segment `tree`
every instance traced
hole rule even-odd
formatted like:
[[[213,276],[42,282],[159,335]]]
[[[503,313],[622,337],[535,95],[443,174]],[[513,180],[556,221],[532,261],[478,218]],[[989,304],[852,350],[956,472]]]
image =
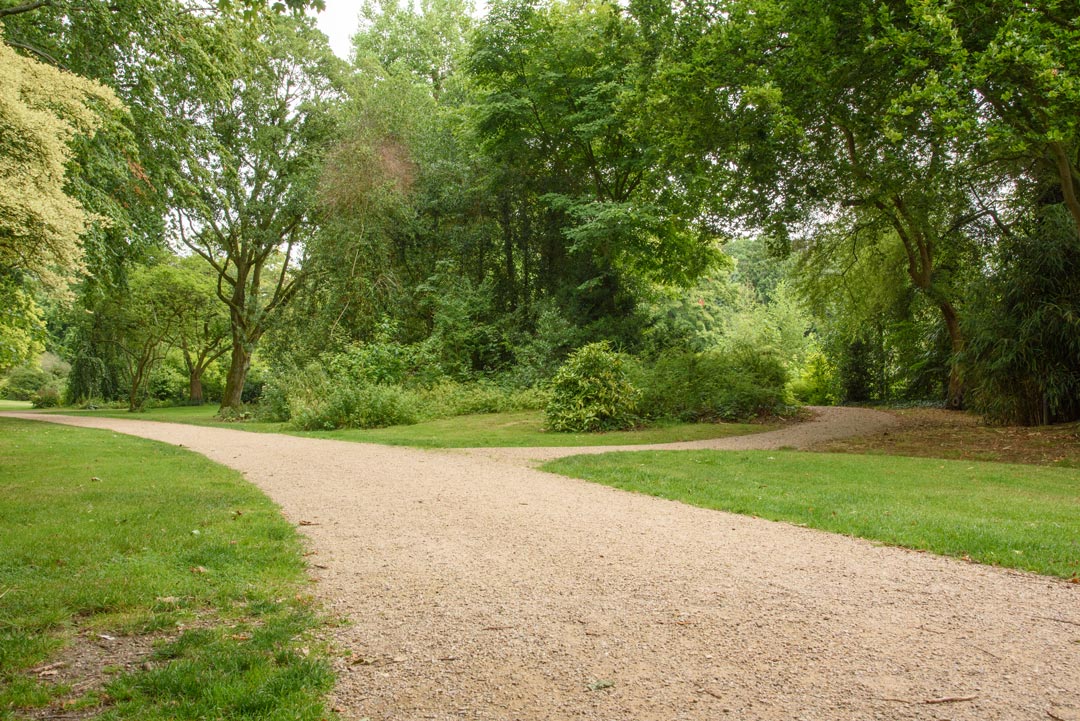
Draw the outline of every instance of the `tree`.
[[[181,325],[188,314],[192,301],[188,279],[183,277],[180,269],[166,262],[151,266],[138,266],[131,272],[127,289],[116,290],[102,300],[93,311],[102,321],[97,328],[100,340],[113,346],[121,359],[124,384],[130,411],[139,410],[145,400],[146,386],[154,369],[164,358],[179,334]]]
[[[405,3],[400,0],[365,0],[361,12],[361,28],[353,38],[354,62],[357,67],[370,71],[373,64],[387,74],[405,75],[424,85],[437,103],[441,100],[451,78],[455,76],[459,62],[467,47],[467,38],[473,24],[474,5],[468,0],[422,0],[418,3]]]
[[[64,289],[67,281],[80,270],[83,254],[79,239],[99,220],[68,192],[69,166],[76,140],[92,137],[108,115],[118,113],[121,107],[115,95],[105,87],[21,55],[0,40],[0,296],[4,310],[0,314],[0,370],[23,363],[41,351],[44,332],[42,314],[33,294],[41,288],[56,294]]]
[[[965,344],[960,318],[962,272],[978,267],[980,252],[971,235],[972,225],[993,215],[981,202],[1001,183],[981,155],[979,123],[965,127],[941,122],[944,117],[980,118],[974,97],[940,90],[961,85],[958,69],[931,48],[958,44],[945,28],[917,24],[907,3],[868,5],[856,1],[812,3],[762,0],[738,4],[723,14],[690,14],[665,76],[673,92],[653,109],[668,117],[669,152],[682,158],[687,186],[704,177],[710,181],[701,186],[717,200],[712,211],[721,217],[734,215],[768,233],[780,249],[793,248],[802,253],[835,253],[835,238],[848,247],[850,257],[857,258],[861,248],[886,236],[903,252],[906,280],[938,308],[957,359]],[[963,404],[963,373],[958,361],[953,361],[948,393],[950,407]]]
[[[78,201],[65,192],[68,162],[72,156],[71,144],[77,136],[92,136],[103,122],[103,114],[120,111],[121,105],[115,95],[103,86],[18,54],[0,41],[0,270],[18,269],[49,285],[55,287],[77,270],[80,262],[79,238],[96,218],[87,213]]]
[[[950,3],[934,0],[919,5],[914,17],[920,31],[932,26],[956,39],[934,50],[962,73],[964,82],[956,85],[952,92],[972,94],[984,99],[986,106],[979,115],[987,121],[985,129],[1001,159],[1010,160],[1039,185],[1055,187],[1055,200],[1065,205],[1080,236],[1080,109],[1080,73],[1074,58],[1080,43],[1080,27],[1076,22],[1076,5],[1047,0],[980,0],[976,2]],[[971,118],[953,118],[953,125],[961,128],[975,121]],[[1045,195],[1045,190],[1036,190],[1034,195]]]
[[[649,56],[641,21],[612,2],[538,4],[524,0],[511,0],[494,4],[474,37],[469,62],[470,76],[479,91],[475,111],[481,147],[498,169],[494,178],[509,259],[515,234],[539,249],[536,265],[540,285],[558,294],[580,323],[624,323],[636,304],[634,288],[645,281],[689,285],[718,258],[714,236],[702,230],[698,208],[689,207],[660,160],[656,139],[640,126],[640,100],[652,92]]]
[[[323,39],[306,21],[283,17],[269,17],[232,29],[242,50],[243,63],[228,93],[208,98],[174,97],[173,112],[184,118],[190,130],[174,149],[181,156],[182,180],[172,200],[175,209],[174,228],[180,242],[205,260],[216,271],[218,296],[229,307],[232,344],[222,408],[238,408],[253,352],[277,313],[292,300],[301,287],[302,273],[297,266],[298,256],[317,223],[314,194],[323,146],[329,135],[327,105],[335,97],[331,81],[336,63]]]
[[[45,328],[41,309],[25,285],[16,278],[0,276],[0,375],[38,356],[44,349]]]
[[[230,327],[228,307],[220,301],[217,295],[216,272],[197,255],[177,259],[172,263],[177,271],[168,278],[177,284],[176,293],[185,299],[170,343],[180,350],[188,377],[188,401],[196,406],[205,403],[202,380],[204,375],[217,359],[229,351]]]

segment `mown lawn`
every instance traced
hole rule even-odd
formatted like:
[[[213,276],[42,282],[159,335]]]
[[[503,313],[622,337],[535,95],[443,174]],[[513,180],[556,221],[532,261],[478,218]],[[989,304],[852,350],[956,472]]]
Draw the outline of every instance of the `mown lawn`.
[[[300,538],[276,507],[237,473],[180,448],[111,433],[0,418],[0,718],[33,717],[59,718],[68,713],[112,719],[326,719],[323,699],[334,680],[321,648],[308,637],[321,619],[307,591]],[[74,659],[102,658],[98,667],[70,663]],[[144,656],[131,659],[131,648],[145,648]]]
[[[915,458],[790,452],[629,452],[566,458],[545,464],[545,470],[698,506],[793,523],[910,548],[1064,578],[1080,579],[1080,477],[1075,470],[1022,465]]]
[[[711,439],[762,432],[775,429],[777,425],[721,423],[659,423],[634,431],[599,433],[557,433],[543,431],[542,413],[531,411],[470,415],[429,421],[412,425],[375,429],[346,429],[330,431],[295,431],[283,423],[241,422],[222,422],[216,418],[217,407],[208,405],[199,407],[178,407],[155,409],[137,413],[114,410],[81,411],[61,410],[56,412],[73,415],[85,415],[185,423],[263,432],[278,432],[299,436],[428,448],[589,446],[594,445],[635,445]]]

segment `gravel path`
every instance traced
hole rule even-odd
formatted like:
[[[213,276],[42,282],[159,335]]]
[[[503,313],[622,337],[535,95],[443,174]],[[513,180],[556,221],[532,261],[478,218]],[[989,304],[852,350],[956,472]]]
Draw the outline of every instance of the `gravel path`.
[[[752,719],[1026,719],[1080,721],[1080,587],[1053,579],[974,565],[778,523],[709,511],[543,473],[519,463],[550,452],[497,457],[492,454],[416,450],[143,421],[35,416],[39,419],[102,428],[182,445],[239,470],[272,497],[309,538],[318,591],[330,610],[351,622],[329,632],[348,656],[337,661],[340,678],[334,701],[345,719],[603,720]],[[811,425],[725,442],[801,446]],[[871,416],[859,412],[853,426],[865,430]]]

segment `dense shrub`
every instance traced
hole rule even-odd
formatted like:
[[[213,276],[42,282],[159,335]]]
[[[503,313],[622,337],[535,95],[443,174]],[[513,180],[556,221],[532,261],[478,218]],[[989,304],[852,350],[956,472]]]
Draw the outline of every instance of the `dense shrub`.
[[[442,379],[445,375],[429,343],[406,344],[395,341],[391,336],[396,332],[394,324],[384,323],[375,339],[366,343],[355,343],[339,352],[325,355],[322,360],[324,366],[333,378],[355,383],[389,385],[427,385]]]
[[[38,408],[51,408],[59,406],[61,401],[61,394],[58,388],[54,385],[49,384],[41,387],[34,393],[31,399],[33,407]]]
[[[661,355],[653,365],[642,370],[640,383],[643,389],[640,410],[643,416],[656,419],[663,418],[688,421],[745,420],[782,413],[788,405],[786,390],[787,374],[777,352],[740,347],[727,351],[713,351],[698,353],[683,351],[670,351]]]
[[[274,376],[266,381],[263,386],[262,393],[254,410],[256,420],[267,422],[285,422],[291,420],[291,412],[288,397],[288,382],[284,377]]]
[[[639,421],[635,412],[641,392],[631,383],[624,358],[613,350],[608,342],[588,344],[572,353],[564,365],[556,372],[550,387],[550,398],[545,409],[546,426],[551,430],[563,432],[586,432],[629,429]]]
[[[374,385],[341,385],[332,389],[326,397],[318,403],[291,409],[292,423],[298,428],[305,430],[329,430],[343,428],[377,428],[395,425],[407,425],[417,423],[421,417],[421,407],[414,393],[398,386]]]
[[[840,401],[840,386],[836,367],[829,360],[824,354],[819,351],[811,354],[808,358],[806,364],[798,378],[792,382],[792,391],[795,398],[798,402],[814,405],[833,405]]]
[[[153,400],[175,403],[181,403],[187,399],[189,388],[189,379],[187,373],[174,363],[162,363],[153,369],[153,372],[147,386],[148,397]]]
[[[23,366],[13,371],[6,380],[3,391],[5,399],[25,401],[31,400],[36,392],[52,380],[52,376],[41,369],[29,366]]]
[[[536,306],[535,327],[529,332],[529,323],[523,322],[513,340],[514,364],[506,373],[511,383],[518,386],[533,387],[546,383],[574,348],[584,344],[584,335],[582,330],[571,323],[554,303],[543,301]]]
[[[259,420],[276,422],[291,421],[295,426],[305,429],[325,429],[349,427],[368,428],[415,423],[420,421],[469,414],[541,409],[547,397],[542,391],[500,386],[489,382],[459,383],[445,379],[428,387],[380,384],[336,376],[316,362],[301,370],[267,380],[257,410]]]
[[[1031,222],[1024,232],[1005,239],[1000,246],[1000,270],[986,279],[968,320],[969,344],[962,358],[967,367],[967,397],[971,407],[996,422],[1032,425],[1080,420],[1080,240],[1064,207],[1050,206]]]
[[[415,393],[424,405],[424,414],[426,418],[435,418],[484,413],[495,413],[542,409],[547,401],[547,394],[538,389],[505,388],[501,386],[486,382],[460,383],[445,381],[429,388],[419,390]]]

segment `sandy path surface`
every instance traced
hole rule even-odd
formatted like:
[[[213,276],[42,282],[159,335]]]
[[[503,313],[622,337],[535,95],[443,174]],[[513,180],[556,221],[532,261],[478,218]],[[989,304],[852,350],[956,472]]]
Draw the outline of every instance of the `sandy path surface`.
[[[41,419],[107,429],[182,445],[243,472],[275,500],[310,539],[318,592],[331,611],[351,621],[329,632],[344,653],[335,701],[345,719],[594,719],[634,721],[692,719],[1047,719],[1080,720],[1080,587],[1044,577],[979,566],[777,523],[694,508],[544,473],[486,455],[416,450],[141,421],[37,416]]]

